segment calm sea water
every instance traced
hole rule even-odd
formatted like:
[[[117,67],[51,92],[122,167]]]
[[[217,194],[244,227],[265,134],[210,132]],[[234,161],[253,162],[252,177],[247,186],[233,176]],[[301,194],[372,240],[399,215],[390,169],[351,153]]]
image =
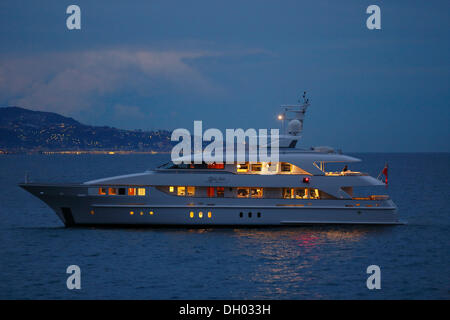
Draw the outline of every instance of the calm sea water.
[[[351,167],[377,176],[385,161],[389,162],[390,183],[388,192],[399,207],[401,217],[408,225],[388,227],[372,226],[321,226],[257,229],[242,228],[216,229],[123,229],[85,228],[65,229],[54,213],[39,200],[17,187],[28,170],[33,181],[60,182],[77,182],[114,175],[137,172],[156,166],[169,159],[167,155],[15,155],[0,156],[0,299],[268,299],[450,299],[449,240],[450,225],[449,176],[450,154],[355,154],[364,161]],[[81,267],[81,291],[66,289],[66,267],[73,264]],[[366,267],[373,264],[381,267],[381,290],[368,290],[366,286]]]

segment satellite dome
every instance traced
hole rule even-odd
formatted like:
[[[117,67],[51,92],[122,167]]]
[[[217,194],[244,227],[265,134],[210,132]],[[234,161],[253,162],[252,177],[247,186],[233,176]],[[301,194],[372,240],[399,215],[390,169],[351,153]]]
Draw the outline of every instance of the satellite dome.
[[[291,120],[288,125],[288,134],[295,135],[299,134],[302,130],[302,123],[297,119],[293,119],[295,120]]]

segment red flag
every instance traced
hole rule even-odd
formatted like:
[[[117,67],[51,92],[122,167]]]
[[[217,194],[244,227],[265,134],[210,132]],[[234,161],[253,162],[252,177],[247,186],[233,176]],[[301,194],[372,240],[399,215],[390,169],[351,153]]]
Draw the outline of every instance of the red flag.
[[[385,177],[385,184],[388,185],[388,165],[386,162],[384,169],[383,168],[382,173]]]

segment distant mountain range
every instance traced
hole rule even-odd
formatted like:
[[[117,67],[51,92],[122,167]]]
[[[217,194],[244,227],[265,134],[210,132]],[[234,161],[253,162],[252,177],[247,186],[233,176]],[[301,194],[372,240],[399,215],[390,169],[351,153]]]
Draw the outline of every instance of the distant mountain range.
[[[0,107],[0,153],[47,152],[78,152],[169,152],[174,144],[170,140],[171,132],[164,130],[151,131],[133,130],[125,130],[104,126],[93,126],[85,125],[71,118],[65,117],[56,113],[35,111],[17,107]]]

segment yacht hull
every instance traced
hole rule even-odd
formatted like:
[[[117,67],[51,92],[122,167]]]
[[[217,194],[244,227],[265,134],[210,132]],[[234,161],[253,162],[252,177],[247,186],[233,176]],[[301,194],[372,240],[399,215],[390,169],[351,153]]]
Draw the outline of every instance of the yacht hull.
[[[283,226],[313,224],[399,224],[396,207],[391,200],[384,201],[381,207],[358,203],[353,205],[348,201],[341,200],[327,201],[316,200],[301,204],[292,202],[287,203],[282,201],[256,201],[244,203],[236,203],[241,199],[228,199],[228,203],[216,201],[216,203],[205,203],[200,201],[214,202],[210,199],[196,199],[196,203],[176,203],[174,198],[173,204],[165,199],[158,200],[149,198],[141,199],[118,198],[105,200],[101,197],[89,195],[85,186],[69,186],[22,184],[20,186],[43,201],[54,210],[65,226],[107,225],[134,226],[196,226],[200,227],[215,226]]]

